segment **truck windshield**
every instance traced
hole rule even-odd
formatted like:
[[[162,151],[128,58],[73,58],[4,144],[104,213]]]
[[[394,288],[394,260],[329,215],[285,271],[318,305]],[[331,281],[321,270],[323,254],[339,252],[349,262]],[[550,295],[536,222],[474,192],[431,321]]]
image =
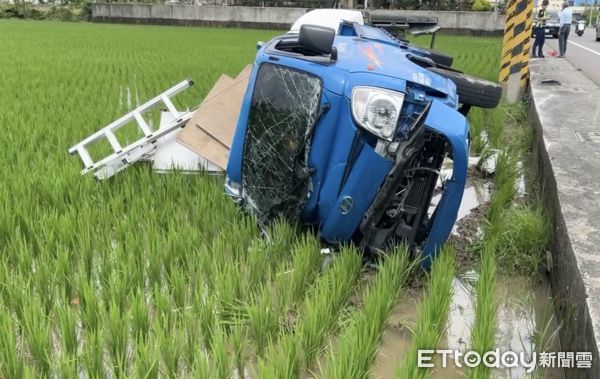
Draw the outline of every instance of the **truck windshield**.
[[[315,121],[317,116],[322,88],[321,79],[305,72],[278,65],[263,63],[259,69],[252,97],[247,127],[246,142],[243,155],[242,180],[248,200],[258,213],[267,216],[271,214],[297,215],[308,189],[307,151],[310,142],[307,132]]]

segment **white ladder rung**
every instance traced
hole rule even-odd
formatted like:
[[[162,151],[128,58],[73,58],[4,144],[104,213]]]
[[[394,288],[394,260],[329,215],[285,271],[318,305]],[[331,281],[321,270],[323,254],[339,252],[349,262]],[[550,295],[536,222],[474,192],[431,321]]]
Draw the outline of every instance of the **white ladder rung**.
[[[152,132],[149,126],[139,112],[135,111],[134,110],[133,115],[134,117],[145,136],[148,137],[152,135]]]
[[[76,150],[82,160],[85,167],[89,167],[94,165],[94,162],[87,150],[84,146],[78,146]]]
[[[151,145],[160,138],[184,126],[191,118],[194,112],[186,113],[180,118],[174,121],[166,127],[161,129],[156,132],[149,138],[143,138],[123,148],[122,152],[112,154],[96,162],[91,166],[83,169],[82,174],[102,169],[109,165],[123,166],[123,162],[125,166],[134,163],[129,155],[132,152],[142,147],[146,148]],[[140,158],[134,154],[135,159]]]
[[[177,118],[179,117],[179,113],[173,104],[168,97],[163,94],[164,95],[161,95],[162,100],[165,105],[170,113],[172,114],[173,118]]]
[[[114,152],[118,152],[122,151],[122,147],[121,145],[114,134],[111,130],[105,130],[105,135],[114,151]]]
[[[175,107],[170,98],[193,85],[193,81],[185,80],[145,103],[88,137],[69,149],[70,154],[78,153],[84,165],[83,174],[95,170],[99,179],[107,178],[122,170],[135,161],[140,159],[141,155],[149,154],[154,150],[154,146],[150,145],[155,143],[157,139],[183,126],[192,116],[193,112],[181,113]],[[174,119],[165,129],[154,132],[143,117],[144,113],[160,104],[162,101]],[[145,136],[126,146],[121,145],[114,132],[133,121],[134,121]],[[87,149],[91,145],[104,138],[108,140],[114,152],[95,162],[91,157]]]

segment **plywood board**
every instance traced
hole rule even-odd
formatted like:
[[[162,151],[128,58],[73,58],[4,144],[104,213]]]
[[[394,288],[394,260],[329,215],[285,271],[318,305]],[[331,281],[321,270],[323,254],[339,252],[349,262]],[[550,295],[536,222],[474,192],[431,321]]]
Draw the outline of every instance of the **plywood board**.
[[[226,168],[229,151],[235,130],[239,113],[252,68],[249,64],[235,79],[222,75],[211,90],[188,123],[178,135],[178,142],[222,168]]]
[[[194,116],[194,121],[196,125],[210,134],[226,146],[230,148],[232,141],[240,110],[246,90],[250,73],[251,70],[245,69],[236,79],[234,83],[229,87],[213,97],[203,102]]]

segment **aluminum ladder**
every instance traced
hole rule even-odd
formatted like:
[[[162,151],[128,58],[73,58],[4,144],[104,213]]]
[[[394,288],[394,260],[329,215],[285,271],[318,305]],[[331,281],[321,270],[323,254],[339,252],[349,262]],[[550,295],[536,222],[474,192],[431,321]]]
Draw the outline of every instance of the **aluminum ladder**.
[[[78,154],[83,163],[84,168],[81,172],[82,176],[92,171],[98,180],[107,179],[139,160],[148,159],[155,153],[157,140],[183,127],[192,116],[194,112],[179,112],[170,99],[193,85],[193,81],[188,79],[181,82],[113,122],[75,145],[68,150],[69,154]],[[172,117],[172,121],[163,127],[153,131],[141,115],[160,105],[164,105]],[[117,138],[114,132],[134,120],[144,137],[124,147]],[[112,148],[113,153],[94,162],[88,151],[89,146],[105,138]]]

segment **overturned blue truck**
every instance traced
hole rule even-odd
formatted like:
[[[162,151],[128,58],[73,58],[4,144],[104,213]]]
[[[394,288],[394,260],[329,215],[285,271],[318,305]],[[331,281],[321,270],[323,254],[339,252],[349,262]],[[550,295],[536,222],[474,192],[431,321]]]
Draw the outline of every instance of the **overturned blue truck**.
[[[313,226],[324,240],[330,243],[354,242],[366,251],[374,252],[401,242],[407,243],[428,264],[448,237],[455,222],[466,182],[469,150],[469,126],[466,116],[471,106],[490,108],[497,106],[502,89],[496,84],[466,75],[448,66],[448,56],[414,46],[382,29],[324,13],[301,18],[291,32],[259,45],[237,125],[227,167],[226,192],[263,222],[279,217],[288,217]],[[452,176],[439,185],[440,169],[444,160],[452,160]],[[433,192],[441,192],[441,199],[432,205]]]

